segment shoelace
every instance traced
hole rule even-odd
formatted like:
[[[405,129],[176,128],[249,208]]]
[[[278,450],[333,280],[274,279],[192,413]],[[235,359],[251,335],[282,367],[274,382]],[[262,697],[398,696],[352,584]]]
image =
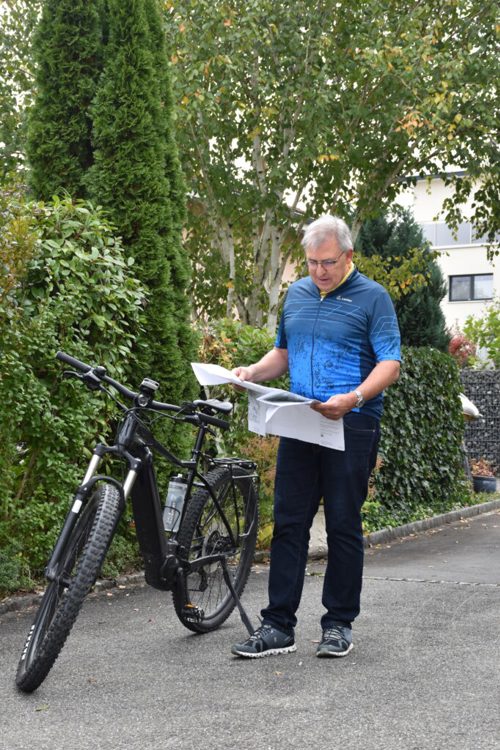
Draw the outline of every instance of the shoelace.
[[[324,630],[324,640],[345,640],[345,636],[343,635],[342,631],[339,626],[333,626]]]
[[[270,625],[262,625],[250,636],[249,640],[252,641],[256,641],[260,639],[265,633],[270,631],[272,629]]]

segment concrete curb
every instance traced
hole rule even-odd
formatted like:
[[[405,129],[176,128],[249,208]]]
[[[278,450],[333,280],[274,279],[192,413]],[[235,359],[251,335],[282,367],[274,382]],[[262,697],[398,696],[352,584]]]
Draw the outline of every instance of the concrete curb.
[[[500,508],[500,498],[488,502],[467,507],[398,527],[385,529],[366,535],[364,541],[366,547],[382,544],[401,538],[420,533],[439,526],[466,518],[487,513]],[[39,604],[43,592],[36,592],[6,598],[0,601],[0,616],[9,612],[22,612],[31,607]],[[103,579],[96,582],[94,592],[98,593],[116,588],[123,588],[145,584],[144,573],[139,572],[114,579]],[[316,533],[312,533],[309,555],[309,559],[320,559],[326,557],[326,539],[319,538],[318,529],[321,523],[316,526]],[[269,552],[264,551],[255,553],[255,562],[262,562],[268,560]]]
[[[39,591],[6,598],[0,601],[0,616],[8,612],[16,611],[21,612],[27,610],[28,608],[39,604],[43,595],[43,591]],[[102,579],[97,581],[92,592],[99,593],[110,589],[121,588],[137,585],[144,585],[145,580],[143,571],[129,575],[121,576],[115,579]]]
[[[442,525],[478,515],[487,513],[500,508],[500,498],[482,504],[466,507],[433,517],[394,528],[389,528],[374,532],[365,536],[365,547],[388,542],[397,538],[402,538],[428,530]]]
[[[462,508],[439,515],[397,527],[384,529],[368,534],[364,537],[365,548],[423,532],[442,525],[484,513],[488,513],[500,507],[500,497],[491,501],[472,506]],[[311,532],[311,540],[309,550],[309,559],[322,559],[327,557],[327,545],[324,518],[321,505],[319,511],[315,518]]]

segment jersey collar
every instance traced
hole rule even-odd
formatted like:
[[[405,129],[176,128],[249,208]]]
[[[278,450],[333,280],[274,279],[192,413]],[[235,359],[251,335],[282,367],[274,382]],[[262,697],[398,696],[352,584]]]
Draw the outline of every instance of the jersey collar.
[[[355,263],[351,261],[350,267],[348,269],[345,276],[343,278],[337,285],[328,290],[323,291],[319,290],[319,293],[322,299],[337,289],[345,283],[350,277],[356,269]]]

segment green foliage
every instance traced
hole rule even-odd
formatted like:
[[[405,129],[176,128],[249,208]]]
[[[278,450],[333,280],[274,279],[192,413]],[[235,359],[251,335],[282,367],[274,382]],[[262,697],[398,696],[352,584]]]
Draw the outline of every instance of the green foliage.
[[[144,296],[138,283],[132,276],[132,260],[125,257],[123,249],[101,211],[86,203],[58,199],[48,204],[15,202],[9,195],[9,212],[2,212],[0,234],[2,250],[10,246],[13,273],[7,286],[0,288],[3,298],[0,311],[0,397],[3,406],[0,415],[0,545],[14,565],[21,551],[20,576],[23,580],[39,573],[55,540],[70,499],[88,459],[90,446],[106,429],[106,415],[103,411],[103,400],[91,394],[77,382],[61,379],[62,367],[54,360],[57,349],[63,349],[83,360],[108,365],[119,379],[138,333]],[[10,242],[16,235],[19,242]]]
[[[396,301],[395,307],[404,344],[415,347],[424,346],[430,346],[442,351],[447,351],[450,335],[446,327],[446,321],[439,302],[446,295],[446,283],[438,265],[434,260],[427,261],[425,285]]]
[[[368,220],[362,226],[356,242],[356,249],[362,254],[357,261],[361,270],[385,286],[394,300],[403,344],[415,347],[430,346],[446,352],[450,338],[446,328],[445,318],[439,303],[446,293],[446,285],[439,267],[435,261],[435,254],[429,251],[421,230],[408,211],[395,208],[393,219],[388,219],[384,214]],[[408,283],[408,279],[413,279],[413,283]]]
[[[172,133],[173,127],[164,44],[156,2],[152,0],[124,4],[116,0],[108,2],[109,37],[106,48],[103,72],[91,111],[93,126],[94,164],[86,177],[90,193],[107,209],[129,252],[136,260],[136,274],[149,291],[146,312],[144,345],[139,354],[139,374],[159,380],[165,400],[178,402],[191,395],[194,383],[189,365],[193,350],[193,341],[189,326],[189,301],[186,291],[188,280],[188,262],[181,249],[181,224],[184,207],[183,185]]]
[[[42,0],[9,0],[8,4],[2,2],[0,32],[0,180],[4,180],[8,174],[19,169],[23,161],[24,142],[26,137],[25,128],[25,111],[32,99],[33,79],[33,66],[32,45],[33,31],[41,12]]]
[[[483,315],[479,317],[471,316],[467,318],[464,327],[464,332],[469,339],[480,347],[486,352],[487,360],[474,359],[474,366],[478,367],[490,364],[499,370],[500,366],[500,298],[497,297],[494,301],[487,306]]]
[[[21,205],[23,193],[23,189],[19,184],[13,183],[3,187],[0,193],[0,303],[7,303],[9,296],[19,283],[21,278],[24,274],[27,262],[32,256],[36,242],[36,234],[34,229],[35,217],[22,209]]]
[[[199,360],[203,362],[219,364],[229,369],[239,366],[252,364],[257,361],[274,346],[274,337],[265,329],[254,327],[232,319],[220,319],[204,327],[200,327],[199,332],[200,337]],[[249,437],[247,429],[247,394],[236,392],[232,386],[217,386],[212,388],[205,387],[206,394],[211,397],[215,395],[233,401],[234,409],[231,421],[231,430],[223,436],[223,450],[230,453],[241,452],[241,443]],[[270,385],[280,388],[288,388],[288,376],[286,375],[275,381],[271,381]]]
[[[274,486],[279,438],[273,436],[261,437],[257,435],[247,433],[247,436],[242,438],[238,446],[238,455],[252,460],[256,463],[259,476],[259,524],[258,547],[264,549],[268,549],[272,535],[274,512]]]
[[[101,65],[102,46],[101,35],[101,0],[48,0],[44,3],[42,16],[35,35],[34,44],[36,98],[29,117],[27,149],[31,169],[30,182],[36,198],[48,199],[65,189],[75,197],[85,197],[84,176],[92,161],[90,104],[94,96]]]
[[[400,380],[386,392],[380,451],[381,464],[375,474],[375,500],[388,510],[394,525],[441,512],[463,504],[468,499],[468,490],[465,483],[461,450],[464,426],[459,394],[462,389],[458,368],[450,356],[432,349],[404,347]]]
[[[194,279],[196,300],[211,314],[227,314],[236,306],[241,320],[274,329],[279,302],[279,292],[286,261],[300,259],[301,252],[297,237],[304,219],[328,211],[352,217],[355,235],[363,221],[389,206],[404,184],[413,183],[409,175],[440,173],[447,164],[458,164],[471,175],[471,182],[448,177],[459,197],[449,203],[446,219],[452,221],[455,203],[463,203],[475,180],[482,179],[485,186],[475,203],[475,222],[488,218],[490,232],[499,228],[495,86],[499,64],[495,40],[497,19],[494,5],[477,0],[445,0],[441,5],[425,0],[410,8],[404,2],[321,0],[313,5],[308,1],[262,0],[244,4],[231,0],[188,0],[178,3],[166,2],[166,14],[173,43],[174,89],[179,108],[179,142],[192,201],[187,244],[198,271]]]

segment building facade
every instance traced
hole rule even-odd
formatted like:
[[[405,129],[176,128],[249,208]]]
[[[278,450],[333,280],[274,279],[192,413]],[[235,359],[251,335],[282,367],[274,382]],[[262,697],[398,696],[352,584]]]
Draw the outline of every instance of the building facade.
[[[416,222],[421,226],[425,237],[439,254],[437,260],[447,284],[447,293],[441,304],[448,327],[451,331],[461,330],[468,316],[480,317],[484,312],[486,307],[495,297],[500,295],[500,257],[489,261],[483,238],[475,236],[471,222],[463,222],[455,235],[442,219],[438,218],[443,202],[451,193],[450,187],[446,187],[442,178],[423,178],[418,180],[415,186],[401,195],[400,203],[411,209]]]

